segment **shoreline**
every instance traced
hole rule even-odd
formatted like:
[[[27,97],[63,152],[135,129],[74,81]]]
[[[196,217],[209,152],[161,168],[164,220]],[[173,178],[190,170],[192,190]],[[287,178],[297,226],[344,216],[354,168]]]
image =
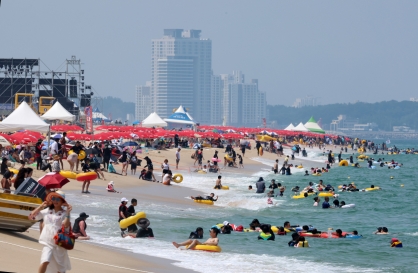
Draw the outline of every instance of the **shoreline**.
[[[157,273],[184,272],[191,273],[195,271],[173,265],[177,261],[141,254],[135,253],[118,248],[108,246],[96,243],[77,241],[76,247],[69,252],[70,259],[72,267],[71,272],[105,272],[114,273],[123,271],[149,273]],[[2,263],[2,270],[6,271],[24,273],[31,273],[37,271],[41,257],[42,245],[38,243],[39,230],[31,229],[28,232],[20,233],[4,231],[0,231],[0,250],[5,260],[7,259],[8,263]],[[25,263],[21,263],[21,257],[25,257]]]
[[[164,205],[177,209],[194,207],[215,210],[223,206],[209,206],[193,203],[188,196],[205,195],[204,190],[191,186],[195,178],[198,174],[192,171],[198,166],[194,166],[194,160],[189,157],[194,149],[184,149],[181,154],[181,158],[178,171],[170,164],[173,174],[178,173],[182,174],[187,183],[178,185],[174,182],[172,186],[137,179],[142,167],[137,168],[137,174],[124,176],[103,172],[107,180],[97,179],[91,182],[90,189],[91,194],[81,194],[82,183],[73,180],[64,186],[63,190],[67,195],[67,199],[71,205],[76,200],[88,203],[86,197],[93,196],[106,199],[106,204],[113,205],[116,209],[120,202],[120,198],[125,197],[129,199],[134,198],[138,200],[138,211],[142,211],[140,206],[153,204]],[[73,268],[72,272],[80,272],[79,268],[88,269],[89,272],[118,272],[122,270],[138,272],[197,272],[172,264],[181,261],[168,259],[137,253],[97,242],[93,240],[85,242],[78,241],[74,250],[69,252]],[[16,234],[5,231],[0,231],[0,247],[4,254],[9,247],[17,248],[12,253],[20,252],[24,257],[28,256],[28,263],[20,264],[18,268],[7,267],[9,271],[28,272],[33,272],[34,267],[38,267],[41,254],[36,252],[43,248],[37,241],[40,232],[32,227],[28,233]],[[257,156],[256,149],[246,151],[244,159],[244,169],[227,167],[223,169],[223,161],[219,164],[223,178],[228,178],[228,175],[254,176],[257,172],[270,170],[273,165],[275,159],[284,160],[285,156],[279,157],[275,154],[266,151],[262,157]],[[176,148],[159,151],[152,150],[146,154],[138,154],[141,158],[146,155],[153,159],[156,179],[161,181],[161,170],[159,166],[162,161],[167,158],[170,163],[174,161]],[[295,165],[302,161],[305,169],[311,165],[315,167],[320,163],[304,158],[298,157],[294,160],[288,162]],[[209,148],[204,148],[205,163],[217,149],[219,153],[219,158],[223,160],[223,149]],[[105,189],[110,180],[115,182],[115,189],[122,193],[109,193]],[[205,176],[214,183],[218,174],[214,173],[209,173]],[[43,176],[46,172],[34,170],[33,179]],[[21,255],[10,254],[4,256],[12,261]],[[72,219],[81,211],[75,205]],[[291,150],[285,147],[284,155],[290,154]],[[121,171],[121,164],[114,165],[117,171]],[[68,170],[68,163],[64,160],[64,170]],[[96,209],[92,208],[85,213],[95,213]],[[141,269],[136,269],[140,263]],[[130,165],[127,172],[130,173]],[[321,152],[318,148],[316,152]]]

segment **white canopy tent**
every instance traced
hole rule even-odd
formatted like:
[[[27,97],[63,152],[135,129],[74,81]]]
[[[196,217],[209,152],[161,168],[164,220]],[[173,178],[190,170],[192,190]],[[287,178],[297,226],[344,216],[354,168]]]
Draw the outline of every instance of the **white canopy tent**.
[[[302,122],[300,123],[296,126],[296,127],[292,129],[292,131],[307,132],[308,132],[310,131],[306,128],[305,127]]]
[[[11,114],[0,123],[0,132],[9,132],[21,130],[28,130],[40,132],[44,133],[49,131],[50,125],[41,119],[31,108],[27,103],[23,101]]]
[[[284,130],[291,131],[296,127],[293,125],[293,123],[289,124]]]
[[[60,120],[69,121],[71,122],[75,120],[75,116],[70,113],[57,101],[45,114],[41,116],[42,119],[49,120]]]
[[[145,127],[166,127],[167,125],[167,123],[159,117],[159,115],[155,112],[153,112],[146,118],[142,121],[142,126]]]
[[[171,115],[168,118],[164,119],[166,122],[173,123],[184,124],[195,125],[196,123],[189,113],[187,113],[183,106],[180,105],[178,109]]]

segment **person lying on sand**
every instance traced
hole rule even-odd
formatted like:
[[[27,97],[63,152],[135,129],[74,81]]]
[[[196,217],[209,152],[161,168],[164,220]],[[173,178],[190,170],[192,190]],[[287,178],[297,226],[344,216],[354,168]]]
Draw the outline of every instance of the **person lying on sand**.
[[[192,249],[197,245],[204,245],[217,246],[219,242],[219,239],[217,238],[218,232],[219,234],[219,229],[212,227],[210,230],[210,238],[206,242],[202,243],[195,239],[190,239],[184,242],[180,243],[172,242],[173,245],[177,248],[178,248],[181,246],[187,246],[185,250]]]

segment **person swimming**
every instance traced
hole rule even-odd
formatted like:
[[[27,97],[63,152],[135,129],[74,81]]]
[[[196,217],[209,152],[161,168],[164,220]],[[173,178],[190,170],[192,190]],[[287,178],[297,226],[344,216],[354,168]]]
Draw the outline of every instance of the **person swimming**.
[[[298,186],[296,186],[292,188],[291,191],[294,192],[299,192],[300,191],[300,187]]]
[[[269,197],[267,200],[267,204],[272,205],[273,203],[272,199]]]
[[[383,235],[389,234],[388,232],[388,228],[386,227],[379,227],[378,226],[377,231],[374,232],[374,234]]]
[[[299,234],[295,232],[290,236],[292,236],[292,240],[288,242],[288,246],[290,247],[294,247],[298,242]]]
[[[250,230],[255,230],[260,227],[260,224],[258,219],[253,219],[253,221],[249,224],[250,228]]]
[[[200,196],[196,196],[196,197],[191,196],[191,199],[196,200],[207,200],[214,201],[214,202],[218,200],[218,198],[217,196],[215,200],[214,197],[215,196],[214,193],[212,193],[208,196],[204,197]]]
[[[260,227],[260,228],[262,231],[258,237],[258,240],[270,240],[274,241],[275,240],[275,236],[272,230],[271,229],[271,225],[266,224],[262,224]]]
[[[404,247],[403,246],[401,241],[396,238],[392,238],[391,241],[391,247],[400,248]]]
[[[340,238],[344,238],[347,236],[342,234],[343,233],[341,229],[337,229],[336,231],[336,235]]]

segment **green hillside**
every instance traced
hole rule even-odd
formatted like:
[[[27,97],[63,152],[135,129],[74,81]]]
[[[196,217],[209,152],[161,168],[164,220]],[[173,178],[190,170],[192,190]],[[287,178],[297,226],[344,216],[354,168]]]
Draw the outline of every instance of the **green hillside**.
[[[392,131],[392,126],[407,126],[413,129],[418,129],[418,103],[407,101],[384,101],[376,103],[362,103],[362,102],[351,104],[333,104],[317,106],[309,106],[300,108],[296,108],[279,105],[268,105],[269,122],[275,121],[279,124],[288,124],[292,123],[296,126],[300,122],[306,123],[310,117],[314,116],[317,121],[321,119],[322,124],[330,124],[332,120],[337,119],[338,116],[342,114],[352,118],[359,118],[360,123],[369,123],[374,122],[378,124],[380,130]]]

